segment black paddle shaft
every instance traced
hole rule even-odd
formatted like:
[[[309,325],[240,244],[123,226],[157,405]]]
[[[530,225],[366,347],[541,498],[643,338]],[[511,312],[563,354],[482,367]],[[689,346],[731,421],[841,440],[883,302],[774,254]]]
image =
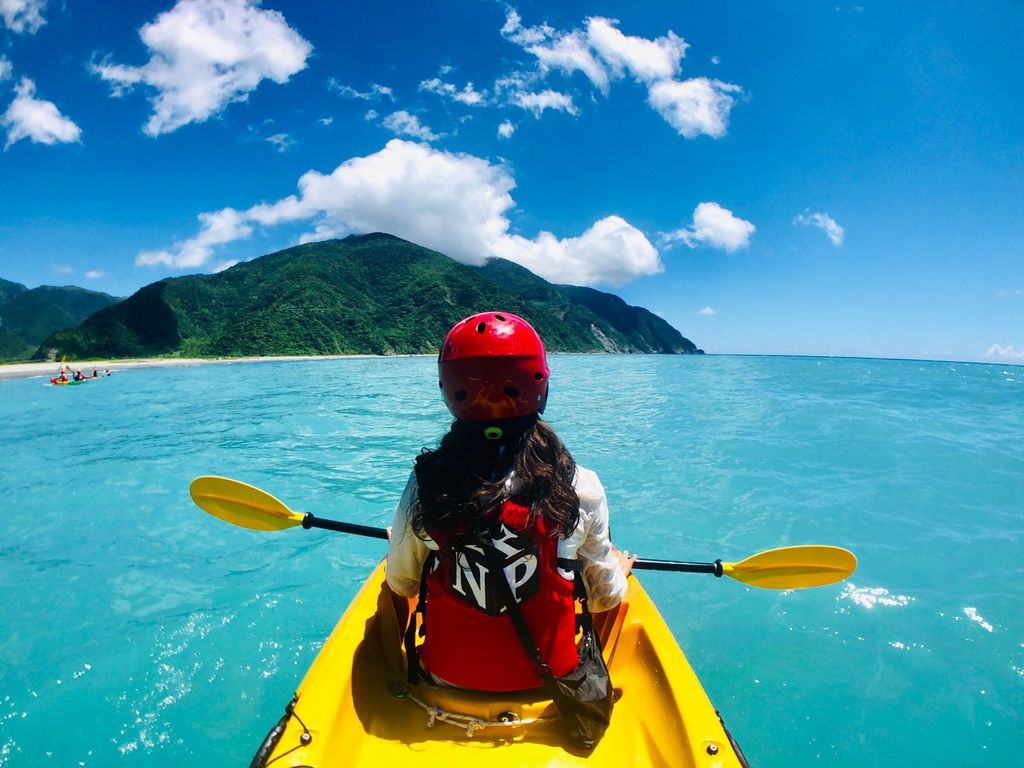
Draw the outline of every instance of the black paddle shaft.
[[[633,564],[633,569],[646,570],[699,573],[708,573],[720,578],[723,574],[721,559],[714,562],[693,562],[662,560],[639,559]],[[381,528],[315,517],[312,513],[305,513],[302,522],[302,527],[306,529],[317,528],[367,537],[388,540],[389,536],[385,529]]]
[[[305,513],[302,522],[302,527],[308,529],[313,527],[367,537],[388,540],[389,536],[386,529],[339,521],[317,518],[310,513]]]
[[[723,576],[722,560],[717,560],[713,562],[694,562],[639,559],[633,565],[633,569],[663,571],[668,571],[712,574],[717,577]]]

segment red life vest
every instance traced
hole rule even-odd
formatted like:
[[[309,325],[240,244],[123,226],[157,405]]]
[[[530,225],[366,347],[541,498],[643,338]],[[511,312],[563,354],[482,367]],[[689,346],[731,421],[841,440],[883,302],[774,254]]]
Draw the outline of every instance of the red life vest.
[[[434,569],[426,576],[425,638],[418,655],[429,672],[453,685],[476,690],[511,691],[532,689],[542,685],[533,661],[528,657],[500,598],[501,594],[491,582],[482,547],[461,543],[455,538],[430,535],[440,546]],[[503,503],[500,518],[502,532],[491,541],[505,559],[505,573],[544,660],[556,676],[565,675],[577,666],[574,584],[559,573],[557,558],[557,540],[548,536],[542,519],[531,529],[526,524],[530,509],[509,499]]]

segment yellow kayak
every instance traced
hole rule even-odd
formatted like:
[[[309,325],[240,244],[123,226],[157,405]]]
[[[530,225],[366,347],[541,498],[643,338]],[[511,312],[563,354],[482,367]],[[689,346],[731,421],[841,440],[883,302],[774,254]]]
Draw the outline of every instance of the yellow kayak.
[[[723,768],[747,765],[659,612],[635,576],[630,577],[626,600],[615,610],[594,616],[617,697],[610,726],[599,744],[589,753],[571,745],[563,733],[552,702],[539,693],[489,694],[406,683],[399,619],[389,592],[383,589],[383,563],[376,568],[340,620],[310,668],[280,722],[271,730],[253,761],[252,768],[372,766],[376,768],[427,766],[543,766],[552,768],[566,766],[645,766]]]

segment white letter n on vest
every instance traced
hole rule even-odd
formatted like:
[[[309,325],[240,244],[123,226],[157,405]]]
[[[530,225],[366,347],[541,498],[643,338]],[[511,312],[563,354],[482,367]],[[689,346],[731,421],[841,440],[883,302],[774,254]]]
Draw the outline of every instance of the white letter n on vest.
[[[512,531],[502,524],[499,534],[493,537],[491,543],[507,561],[503,570],[518,604],[539,592],[539,577],[536,545],[529,537]],[[505,608],[496,584],[489,583],[486,561],[482,547],[475,545],[467,545],[463,547],[481,555],[478,559],[456,550],[451,574],[453,591],[474,607],[491,615],[499,615]]]

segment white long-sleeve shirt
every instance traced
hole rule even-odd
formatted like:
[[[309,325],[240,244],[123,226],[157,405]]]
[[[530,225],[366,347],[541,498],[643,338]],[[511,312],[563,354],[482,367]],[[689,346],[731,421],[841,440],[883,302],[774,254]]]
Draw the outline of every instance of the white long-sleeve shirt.
[[[598,612],[612,609],[622,600],[626,591],[626,581],[613,550],[609,535],[609,514],[605,492],[596,473],[577,465],[573,484],[581,502],[579,522],[571,535],[558,541],[557,554],[560,558],[579,559],[583,565],[583,576],[591,611]],[[401,596],[412,596],[418,593],[423,565],[430,551],[438,549],[438,545],[430,538],[420,539],[409,526],[409,512],[415,498],[416,480],[414,471],[410,476],[401,500],[396,508],[387,558],[386,580],[392,590]]]

